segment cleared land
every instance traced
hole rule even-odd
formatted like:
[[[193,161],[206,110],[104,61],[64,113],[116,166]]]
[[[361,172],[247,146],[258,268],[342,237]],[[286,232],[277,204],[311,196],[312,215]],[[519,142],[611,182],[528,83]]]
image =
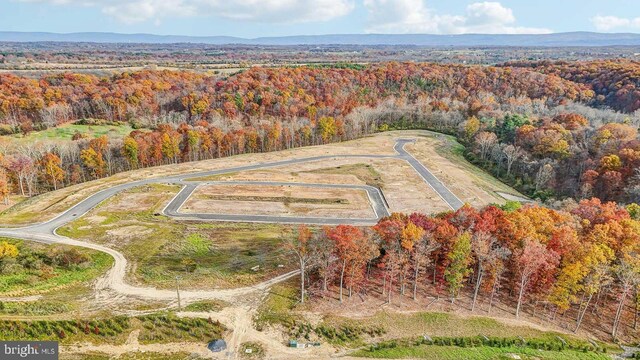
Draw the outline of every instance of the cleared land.
[[[226,185],[222,184],[209,185],[205,184],[199,186],[179,210],[184,213],[240,214],[253,215],[287,215],[356,218],[375,218],[366,193],[362,190],[315,187],[287,186]]]
[[[204,289],[250,285],[290,270],[289,259],[282,249],[282,242],[293,233],[290,227],[273,224],[200,223],[179,221],[156,215],[181,188],[175,185],[148,185],[122,192],[106,201],[83,217],[59,229],[60,235],[104,245],[122,252],[131,264],[132,270],[128,274],[128,281],[137,284],[142,284],[167,289],[175,289],[175,276],[181,276],[181,286],[185,288]]]
[[[85,241],[98,243],[120,251],[128,260],[127,282],[174,290],[177,275],[182,289],[208,289],[253,284],[295,268],[290,255],[283,250],[283,241],[294,235],[293,228],[284,225],[221,223],[200,223],[174,220],[158,214],[180,189],[177,185],[152,184],[129,189],[109,198],[85,215],[61,228],[60,234]],[[297,304],[297,283],[293,281],[273,287],[266,299],[236,299],[232,305],[213,303],[195,303],[186,308],[188,316],[221,321],[233,330],[232,336],[225,336],[234,351],[247,341],[258,342],[267,355],[288,358],[325,358],[335,354],[336,346],[343,355],[359,356],[412,357],[425,355],[425,345],[398,346],[396,353],[385,350],[366,353],[363,346],[379,342],[413,337],[426,332],[432,336],[522,336],[533,341],[556,341],[559,335],[569,342],[587,346],[585,341],[559,333],[548,332],[532,324],[502,322],[486,318],[437,313],[397,313],[395,304],[380,312],[381,302],[372,297],[368,313],[351,310],[363,307],[358,295],[336,308],[335,298],[304,306]],[[447,209],[442,200],[407,163],[399,159],[362,159],[331,159],[295,165],[295,172],[289,166],[224,175],[214,180],[241,178],[248,180],[268,173],[271,180],[338,183],[375,185],[384,191],[392,211],[421,211],[429,213]],[[371,152],[384,153],[392,148],[395,138],[422,134],[427,136],[408,148],[426,146],[441,147],[447,156],[440,155],[437,151],[424,155],[436,160],[451,174],[459,171],[456,178],[437,174],[455,193],[459,182],[476,188],[472,194],[463,193],[459,195],[463,200],[487,203],[501,201],[494,191],[515,192],[485,177],[482,172],[457,158],[446,139],[436,138],[425,132],[404,132],[386,134],[327,147],[340,154],[353,154],[368,146]],[[191,328],[194,321],[154,319],[133,320],[132,331],[113,331],[108,345],[94,344],[95,340],[79,335],[81,344],[73,349],[74,353],[96,353],[116,356],[132,350],[166,353],[189,349],[204,350],[204,338],[172,331],[173,327]],[[144,176],[189,171],[207,166],[203,170],[228,168],[234,165],[256,162],[272,154],[256,154],[225,159],[142,170],[101,180],[75,190],[85,197],[93,191]],[[214,197],[216,201],[252,202],[278,199],[284,202],[282,189],[270,189],[228,189],[201,195]],[[509,354],[528,356],[530,352],[482,347],[478,350],[439,346],[433,354],[447,354],[446,350],[464,357],[478,352],[488,359]],[[346,195],[342,193],[311,193],[307,195],[292,192],[284,194],[290,204],[325,205],[327,199],[343,201]],[[288,338],[320,340],[323,346],[303,350],[286,348]],[[569,350],[538,353],[555,359],[590,358]],[[304,148],[282,153],[290,158],[319,155]],[[82,197],[71,200],[56,193],[60,200],[47,204],[48,209],[79,201]],[[64,313],[51,301],[46,311],[55,314]],[[121,307],[109,298],[110,310]],[[153,347],[142,346],[157,341],[165,344]],[[22,314],[29,311],[28,306],[20,304]],[[263,332],[254,330],[251,318]],[[69,188],[58,192],[68,195]],[[21,219],[33,217],[27,212]],[[331,303],[334,310],[323,308]],[[142,303],[136,310],[146,310]],[[26,202],[25,207],[36,205]],[[48,210],[50,217],[56,212]]]
[[[421,133],[415,144],[409,144],[405,146],[406,150],[427,167],[463,201],[477,207],[486,205],[490,203],[504,203],[505,199],[496,192],[502,192],[526,198],[518,192],[481,169],[466,161],[463,155],[463,146],[456,141],[453,137],[440,134],[428,133]]]
[[[309,147],[257,154],[244,154],[226,158],[160,166],[121,173],[108,177],[72,186],[56,191],[50,192],[31,198],[16,205],[0,214],[0,222],[5,226],[14,226],[45,221],[51,219],[92,194],[104,189],[120,184],[128,183],[132,181],[170,175],[185,174],[221,169],[252,164],[323,155],[338,155],[342,154],[359,155],[368,155],[372,154],[385,155],[394,155],[393,146],[399,134],[385,133],[378,135],[341,143]]]
[[[459,153],[459,145],[449,138],[426,131],[393,131],[379,134],[347,142],[258,154],[245,154],[226,158],[162,166],[132,171],[46,193],[24,201],[8,209],[0,214],[0,222],[7,226],[14,226],[43,221],[50,219],[97,191],[119,184],[160,176],[191,173],[210,170],[221,169],[250,164],[322,155],[395,155],[393,148],[396,138],[419,136],[417,143],[408,145],[406,149],[432,169],[436,170],[435,174],[462,200],[478,206],[494,202],[504,202],[503,198],[496,194],[495,190],[518,195],[515,191],[466,161]],[[375,164],[376,171],[381,174],[385,193],[392,211],[420,211],[431,213],[448,209],[433,190],[429,188],[410,166],[400,160],[373,160],[372,159],[337,159],[333,161],[325,161],[323,166],[318,166],[322,161],[296,165],[295,172],[288,168],[282,170],[285,177],[294,176],[306,170],[329,169],[339,166],[359,164]]]

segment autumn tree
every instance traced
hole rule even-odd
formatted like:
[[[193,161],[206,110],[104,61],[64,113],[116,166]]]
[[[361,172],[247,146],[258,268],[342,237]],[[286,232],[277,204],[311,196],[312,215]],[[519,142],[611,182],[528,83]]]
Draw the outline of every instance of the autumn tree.
[[[612,283],[613,279],[611,273],[611,268],[609,263],[614,257],[613,251],[605,244],[594,244],[586,257],[584,263],[586,275],[582,280],[581,288],[587,298],[583,305],[581,302],[574,332],[578,332],[588,308],[594,295],[602,290],[602,288]]]
[[[44,174],[55,190],[58,188],[58,184],[64,180],[64,171],[61,167],[61,160],[57,155],[50,152],[46,152],[40,160],[40,166],[44,169]]]
[[[530,288],[530,280],[538,273],[553,268],[558,265],[559,258],[558,254],[553,251],[548,250],[545,246],[536,240],[526,239],[520,248],[514,252],[517,277],[518,281],[518,292],[516,312],[516,317],[519,317],[521,306],[528,289]]]
[[[5,205],[9,205],[9,194],[10,196],[9,182],[7,178],[6,174],[4,171],[0,170],[0,196]]]
[[[463,287],[464,281],[471,272],[469,265],[471,261],[471,236],[467,231],[456,238],[450,252],[446,255],[449,262],[444,274],[448,287],[452,303],[454,302],[458,295],[460,289]]]
[[[9,259],[15,259],[19,255],[19,251],[16,245],[11,244],[6,241],[2,241],[0,244],[0,273],[4,270],[6,263]]]
[[[334,243],[338,260],[340,263],[340,285],[339,296],[340,302],[343,302],[343,292],[345,275],[349,265],[354,258],[354,255],[358,250],[355,245],[364,237],[363,231],[356,227],[348,225],[338,225],[338,226],[330,230],[328,236]]]
[[[123,143],[123,148],[122,150],[125,157],[130,167],[130,168],[134,169],[138,167],[139,146],[137,141],[131,136],[126,136]]]

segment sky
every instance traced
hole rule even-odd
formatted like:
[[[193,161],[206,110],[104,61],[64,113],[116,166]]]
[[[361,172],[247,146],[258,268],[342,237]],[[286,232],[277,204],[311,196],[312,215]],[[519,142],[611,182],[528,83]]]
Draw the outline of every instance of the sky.
[[[209,36],[220,35],[247,37],[359,33],[418,33],[441,34],[485,33],[542,33],[576,31],[621,32],[640,32],[640,0],[511,0],[489,1],[447,0],[0,0],[0,31],[92,32],[143,33],[171,35]]]

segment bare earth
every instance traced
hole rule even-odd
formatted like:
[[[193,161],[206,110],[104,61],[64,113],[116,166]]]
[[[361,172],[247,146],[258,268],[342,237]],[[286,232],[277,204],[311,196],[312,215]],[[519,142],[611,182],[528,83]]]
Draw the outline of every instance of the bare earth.
[[[340,218],[373,218],[375,215],[370,205],[366,192],[362,190],[316,188],[293,186],[223,185],[200,185],[181,208],[181,212],[188,213],[241,214],[256,215],[289,215],[335,217]],[[298,199],[310,199],[309,204]],[[315,201],[320,203],[310,203]]]

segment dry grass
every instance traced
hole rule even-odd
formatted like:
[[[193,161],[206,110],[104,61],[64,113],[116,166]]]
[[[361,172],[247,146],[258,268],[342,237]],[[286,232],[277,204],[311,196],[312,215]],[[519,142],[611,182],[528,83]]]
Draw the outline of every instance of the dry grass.
[[[181,212],[191,213],[235,214],[266,215],[311,216],[328,217],[373,218],[375,215],[369,203],[368,196],[364,190],[343,189],[314,187],[286,186],[258,185],[205,185],[199,186],[181,208]]]
[[[421,162],[455,194],[463,201],[475,206],[482,206],[492,203],[504,203],[505,199],[496,193],[498,191],[512,194],[520,195],[517,191],[496,179],[486,172],[466,161],[460,153],[462,147],[450,137],[444,135],[427,132],[419,132],[417,138],[416,144],[406,144],[405,149]]]

